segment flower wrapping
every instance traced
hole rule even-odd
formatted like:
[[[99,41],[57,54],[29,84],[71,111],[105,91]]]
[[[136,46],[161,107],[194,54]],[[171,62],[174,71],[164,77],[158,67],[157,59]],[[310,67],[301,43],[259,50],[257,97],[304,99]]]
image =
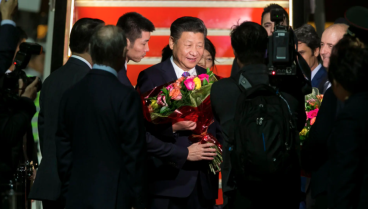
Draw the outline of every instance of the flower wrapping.
[[[217,155],[209,164],[209,168],[214,174],[220,170],[220,165],[222,161],[222,146],[215,137],[207,132],[209,126],[213,123],[214,119],[211,106],[210,93],[212,85],[217,79],[213,72],[207,69],[207,73],[196,76],[182,77],[175,81],[161,86],[156,87],[150,91],[145,93],[140,92],[143,104],[143,110],[146,120],[154,124],[172,123],[173,124],[182,121],[192,121],[197,123],[196,129],[192,131],[193,135],[188,138],[194,143],[211,143],[215,144]]]

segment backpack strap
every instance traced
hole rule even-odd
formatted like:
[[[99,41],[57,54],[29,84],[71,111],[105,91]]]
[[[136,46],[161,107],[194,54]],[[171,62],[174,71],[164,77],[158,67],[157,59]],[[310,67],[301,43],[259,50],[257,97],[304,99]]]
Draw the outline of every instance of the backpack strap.
[[[248,89],[252,87],[252,85],[244,75],[241,72],[239,73],[234,77],[231,77],[236,83],[242,93],[243,93]]]

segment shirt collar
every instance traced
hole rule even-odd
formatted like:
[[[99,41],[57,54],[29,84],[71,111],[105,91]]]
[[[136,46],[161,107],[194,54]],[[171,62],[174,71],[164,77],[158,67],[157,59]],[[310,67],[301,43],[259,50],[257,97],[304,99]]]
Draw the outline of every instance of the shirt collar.
[[[186,71],[182,70],[179,66],[177,66],[173,60],[173,56],[171,56],[170,60],[172,64],[176,74],[177,78],[179,78],[183,76],[181,75],[185,72],[187,72],[191,75],[197,75],[197,73],[195,67],[189,70],[190,71]]]
[[[112,68],[112,67],[104,65],[94,64],[93,67],[94,70],[101,70],[106,71],[111,73],[117,77],[118,76],[117,71]]]
[[[311,73],[311,79],[312,81],[314,77],[321,68],[322,66],[322,64],[319,64]]]
[[[78,59],[82,61],[88,65],[91,70],[92,68],[92,67],[90,63],[85,59],[81,57],[76,55],[72,55],[71,57]]]

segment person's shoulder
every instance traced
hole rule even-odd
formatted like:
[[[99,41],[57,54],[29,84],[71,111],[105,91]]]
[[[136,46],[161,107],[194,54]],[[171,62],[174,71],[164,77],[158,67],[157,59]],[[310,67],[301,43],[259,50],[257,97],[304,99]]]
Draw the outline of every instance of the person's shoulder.
[[[223,78],[217,81],[213,84],[213,88],[226,88],[237,87],[236,84],[235,80],[233,78],[229,77],[230,78]]]
[[[211,97],[213,100],[230,99],[240,93],[238,86],[233,78],[223,78],[213,83],[211,93]]]
[[[160,63],[159,63],[149,67],[142,71],[143,72],[147,73],[148,74],[155,73],[162,68],[163,64],[162,62]]]

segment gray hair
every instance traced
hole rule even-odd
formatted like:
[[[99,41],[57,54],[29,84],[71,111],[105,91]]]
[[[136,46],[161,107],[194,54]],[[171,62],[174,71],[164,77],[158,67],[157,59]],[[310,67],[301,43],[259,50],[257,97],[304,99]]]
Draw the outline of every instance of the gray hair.
[[[125,48],[127,45],[127,41],[122,29],[118,27],[112,25],[108,25],[102,27],[96,31],[93,35],[90,42],[90,52],[92,59],[92,61],[96,64],[106,65],[115,68],[119,60],[121,60],[124,53]]]

